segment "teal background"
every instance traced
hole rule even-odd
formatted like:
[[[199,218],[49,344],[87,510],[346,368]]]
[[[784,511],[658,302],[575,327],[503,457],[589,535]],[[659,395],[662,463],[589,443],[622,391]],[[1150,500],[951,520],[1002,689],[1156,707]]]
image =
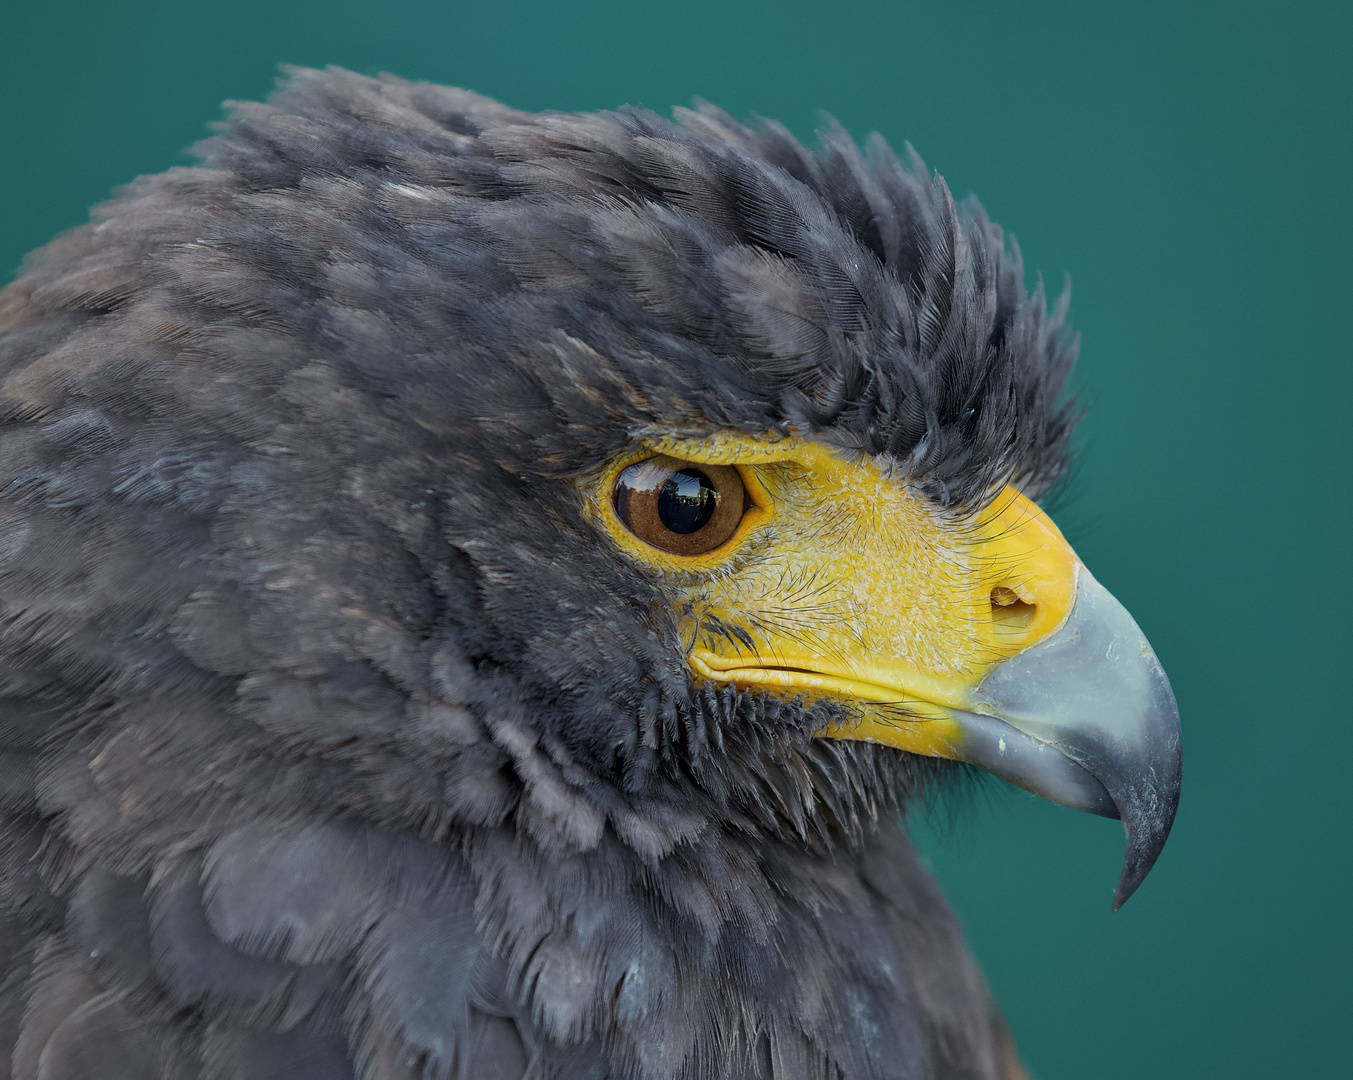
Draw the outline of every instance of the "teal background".
[[[1353,7],[1345,3],[818,3],[458,2],[325,0],[128,0],[112,3],[2,1],[0,15],[0,262],[5,271],[132,176],[178,165],[226,100],[266,95],[279,62],[346,67],[464,85],[527,109],[595,109],[633,102],[665,112],[700,95],[740,116],[773,115],[806,138],[823,107],[860,138],[877,128],[899,148],[908,138],[960,196],[975,190],[1054,289],[1074,274],[1073,322],[1085,337],[1077,384],[1088,407],[1079,472],[1056,516],[1085,561],[1137,616],[1172,676],[1185,721],[1185,791],[1173,837],[1150,880],[1120,914],[1108,911],[1122,849],[1120,828],[989,784],[972,807],[950,807],[917,830],[1013,1025],[1027,1064],[1038,1079],[1348,1076],[1352,991],[1349,775],[1353,742],[1346,674],[1349,632],[1350,177],[1353,173]]]

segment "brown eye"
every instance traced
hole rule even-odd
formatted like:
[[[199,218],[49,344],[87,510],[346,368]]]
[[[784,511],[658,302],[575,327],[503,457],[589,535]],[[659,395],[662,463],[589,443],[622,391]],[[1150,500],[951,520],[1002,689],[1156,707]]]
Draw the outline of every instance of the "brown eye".
[[[745,511],[745,489],[737,470],[730,466],[691,463],[663,455],[629,466],[618,477],[614,495],[615,509],[622,522],[639,538],[660,549],[679,555],[697,555],[713,550],[734,534]]]

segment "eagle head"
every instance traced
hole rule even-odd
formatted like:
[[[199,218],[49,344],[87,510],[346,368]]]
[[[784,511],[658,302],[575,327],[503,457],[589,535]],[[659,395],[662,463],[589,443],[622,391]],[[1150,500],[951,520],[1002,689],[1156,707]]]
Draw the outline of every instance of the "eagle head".
[[[1087,570],[1036,501],[1065,472],[1076,409],[1063,390],[1077,344],[984,212],[875,137],[863,152],[835,126],[812,153],[774,122],[745,127],[716,110],[525,115],[464,91],[333,72],[297,72],[269,105],[241,105],[195,166],[143,179],[35,258],[0,300],[0,706],[4,706],[6,897],[18,1075],[58,1080],[92,1059],[139,1063],[127,1076],[355,1076],[879,1077],[1016,1075],[956,926],[897,826],[898,814],[933,785],[973,765],[1057,802],[1124,821],[1128,851],[1114,906],[1137,889],[1165,843],[1179,794],[1179,717],[1162,668],[1130,616]]]

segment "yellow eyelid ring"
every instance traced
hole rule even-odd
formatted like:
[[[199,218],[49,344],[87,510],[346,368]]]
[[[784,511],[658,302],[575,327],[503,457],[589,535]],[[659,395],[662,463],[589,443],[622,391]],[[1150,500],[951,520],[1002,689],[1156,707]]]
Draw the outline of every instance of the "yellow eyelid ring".
[[[662,444],[649,443],[615,460],[603,473],[590,502],[590,511],[623,550],[638,561],[658,569],[686,571],[712,570],[725,561],[742,546],[748,534],[771,516],[771,499],[753,471],[741,463],[690,456],[684,452],[696,448],[678,443],[669,448]],[[745,507],[736,527],[727,539],[706,551],[691,555],[665,549],[643,539],[621,518],[616,506],[616,487],[623,474],[634,466],[665,457],[673,459],[673,464],[726,466],[736,470],[746,498]]]

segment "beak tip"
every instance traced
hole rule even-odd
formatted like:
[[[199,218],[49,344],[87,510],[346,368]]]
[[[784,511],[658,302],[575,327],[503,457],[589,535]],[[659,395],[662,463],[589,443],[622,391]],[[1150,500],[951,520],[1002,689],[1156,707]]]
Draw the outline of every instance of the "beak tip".
[[[1127,839],[1127,845],[1122,873],[1113,898],[1112,910],[1116,912],[1131,898],[1154,866],[1169,836],[1177,809],[1180,792],[1180,758],[1176,747],[1173,773],[1155,798],[1143,800],[1147,805],[1120,808]]]
[[[1134,859],[1130,847],[1112,902],[1112,912],[1118,912],[1134,894],[1147,876],[1155,861],[1154,855],[1148,860]]]
[[[1134,894],[1147,875],[1149,867],[1144,870],[1138,865],[1133,865],[1133,860],[1129,857],[1125,862],[1122,873],[1114,894],[1111,908],[1113,912],[1118,912]]]

